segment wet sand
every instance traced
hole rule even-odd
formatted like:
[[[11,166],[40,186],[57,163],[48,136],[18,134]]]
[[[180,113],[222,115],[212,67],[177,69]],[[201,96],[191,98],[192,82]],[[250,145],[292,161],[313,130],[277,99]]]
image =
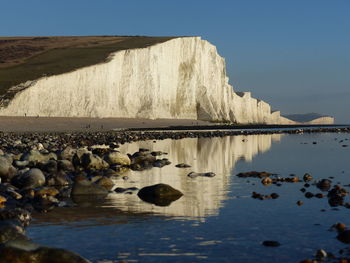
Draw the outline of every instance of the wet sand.
[[[143,119],[117,118],[77,118],[55,117],[10,117],[0,116],[0,131],[7,132],[78,132],[85,131],[89,132],[94,131],[109,131],[113,129],[117,129],[136,128],[140,129],[147,128],[157,128],[173,126],[193,126],[216,125],[213,123],[203,121],[184,119],[155,119],[157,120]]]

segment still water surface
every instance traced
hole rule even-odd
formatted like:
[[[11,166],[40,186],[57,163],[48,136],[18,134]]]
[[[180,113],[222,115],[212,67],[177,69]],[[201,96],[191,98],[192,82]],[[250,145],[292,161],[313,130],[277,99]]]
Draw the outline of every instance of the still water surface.
[[[263,186],[257,178],[238,178],[235,174],[254,170],[276,173],[284,177],[294,174],[301,178],[307,171],[317,180],[334,176],[333,183],[350,184],[350,147],[341,147],[345,144],[350,144],[350,134],[300,134],[298,135],[257,135],[193,139],[150,141],[121,145],[120,152],[133,153],[141,147],[169,153],[165,157],[172,161],[171,165],[139,172],[129,171],[122,175],[129,177],[128,181],[121,178],[114,179],[118,187],[142,187],[159,183],[166,183],[183,192],[184,196],[166,207],[161,207],[146,203],[138,198],[136,194],[111,194],[105,199],[90,203],[84,202],[73,208],[58,208],[52,212],[36,215],[34,221],[28,229],[28,236],[35,241],[45,245],[65,248],[76,252],[94,262],[118,262],[122,260],[129,262],[296,262],[313,256],[316,250],[321,248],[334,253],[347,246],[336,239],[336,233],[328,230],[336,222],[350,223],[350,209],[342,207],[331,208],[326,199],[306,199],[300,191],[304,183],[284,183],[280,186]],[[250,198],[253,191],[263,194],[279,193],[280,198],[262,201]],[[216,176],[212,178],[197,177],[193,179],[186,176],[190,171],[201,172],[215,172]],[[281,243],[280,247],[265,247],[260,244],[265,240],[275,240]],[[181,169],[174,166],[179,163],[191,164],[191,168]],[[312,185],[308,190],[316,194],[321,191]],[[305,203],[300,207],[295,204],[299,199]]]

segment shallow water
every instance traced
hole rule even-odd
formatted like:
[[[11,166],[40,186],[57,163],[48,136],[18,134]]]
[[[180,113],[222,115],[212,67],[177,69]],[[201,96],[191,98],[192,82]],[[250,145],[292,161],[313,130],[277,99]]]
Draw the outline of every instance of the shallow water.
[[[276,173],[285,178],[294,173],[301,178],[307,171],[317,180],[334,176],[333,183],[350,184],[350,134],[300,134],[298,135],[256,135],[213,138],[170,140],[139,142],[121,146],[120,152],[133,153],[141,147],[169,153],[165,157],[172,161],[171,165],[139,172],[129,171],[122,176],[128,176],[129,180],[115,179],[118,187],[142,187],[159,183],[166,183],[183,192],[185,196],[165,207],[156,206],[140,200],[136,194],[112,194],[105,199],[92,202],[82,201],[77,208],[58,208],[46,214],[37,214],[28,231],[28,236],[41,244],[69,249],[78,253],[94,262],[117,262],[121,260],[132,262],[293,262],[312,257],[319,248],[336,254],[338,250],[347,246],[336,239],[336,232],[328,230],[335,222],[350,224],[349,214],[350,210],[344,207],[330,207],[327,198],[320,199],[316,198],[306,199],[300,190],[304,183],[284,183],[280,186],[263,186],[257,178],[237,178],[235,174],[255,170]],[[264,194],[278,193],[281,197],[263,201],[251,198],[252,191]],[[197,177],[193,179],[186,176],[190,171],[203,172],[215,172],[216,176],[212,178]],[[261,243],[265,240],[275,240],[281,243],[281,247],[264,247]],[[193,166],[185,169],[176,168],[175,165],[184,162]],[[322,192],[314,186],[306,190],[315,193]],[[305,203],[300,207],[295,204],[299,199]],[[349,143],[349,147],[341,146]]]

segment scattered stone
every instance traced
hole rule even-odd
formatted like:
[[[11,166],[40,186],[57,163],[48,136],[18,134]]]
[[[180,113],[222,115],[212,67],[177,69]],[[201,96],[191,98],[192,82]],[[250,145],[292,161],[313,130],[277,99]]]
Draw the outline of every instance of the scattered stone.
[[[303,203],[300,199],[299,201],[298,199],[297,204],[299,206],[303,205]]]
[[[349,193],[347,190],[339,185],[335,185],[328,193],[327,198],[328,196],[328,203],[333,207],[339,206],[343,206],[344,204],[344,197],[348,195]]]
[[[312,180],[313,178],[310,174],[306,173],[305,173],[303,177],[304,182],[308,182]]]
[[[267,186],[272,184],[273,182],[273,181],[270,177],[266,177],[262,179],[261,182],[263,185]]]
[[[328,255],[326,251],[322,249],[319,249],[316,253],[315,257],[319,260],[323,260],[328,257]]]
[[[280,196],[276,193],[273,193],[270,195],[272,199],[276,199]]]
[[[166,158],[162,158],[164,159],[158,159],[154,162],[153,162],[152,166],[155,167],[161,168],[167,165],[169,165],[172,163]]]
[[[305,195],[305,197],[309,199],[315,196],[314,195],[314,194],[310,192],[306,192]]]
[[[319,193],[315,194],[316,199],[317,198],[321,198],[320,199],[324,197],[325,196],[321,193]]]

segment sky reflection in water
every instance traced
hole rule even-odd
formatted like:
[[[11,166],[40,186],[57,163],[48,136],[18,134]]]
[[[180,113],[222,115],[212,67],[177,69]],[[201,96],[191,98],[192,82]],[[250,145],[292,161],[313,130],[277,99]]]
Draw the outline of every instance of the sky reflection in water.
[[[307,172],[313,175],[316,180],[335,176],[334,183],[350,184],[349,147],[341,147],[350,141],[338,142],[350,138],[350,134],[313,134],[311,135],[257,135],[214,138],[171,140],[140,142],[121,146],[120,152],[133,153],[141,147],[169,153],[165,157],[172,161],[171,165],[139,172],[129,171],[122,175],[130,178],[126,181],[121,178],[115,180],[118,187],[142,187],[158,183],[166,183],[183,192],[184,196],[167,207],[161,207],[146,203],[139,199],[136,194],[111,194],[106,199],[93,202],[81,202],[78,207],[66,209],[57,209],[50,213],[38,215],[28,230],[29,236],[42,244],[70,249],[95,262],[126,260],[144,262],[248,262],[252,261],[267,262],[294,262],[311,256],[320,248],[334,252],[345,246],[335,239],[336,233],[328,231],[330,226],[339,221],[350,224],[348,217],[349,210],[343,207],[333,209],[328,204],[327,199],[306,199],[300,191],[304,183],[284,183],[280,186],[273,185],[268,187],[263,186],[258,179],[247,179],[235,177],[236,173],[254,170],[276,173],[286,177],[293,173],[301,177]],[[253,191],[265,194],[278,193],[280,198],[273,200],[255,200],[250,197]],[[191,171],[200,172],[216,172],[216,176],[212,178],[190,178],[186,175]],[[263,240],[278,240],[282,245],[278,248],[267,248],[260,245]],[[185,162],[193,166],[185,169],[175,168],[176,164]],[[314,193],[321,191],[312,186],[309,190]],[[299,199],[305,204],[299,208],[296,204]]]

